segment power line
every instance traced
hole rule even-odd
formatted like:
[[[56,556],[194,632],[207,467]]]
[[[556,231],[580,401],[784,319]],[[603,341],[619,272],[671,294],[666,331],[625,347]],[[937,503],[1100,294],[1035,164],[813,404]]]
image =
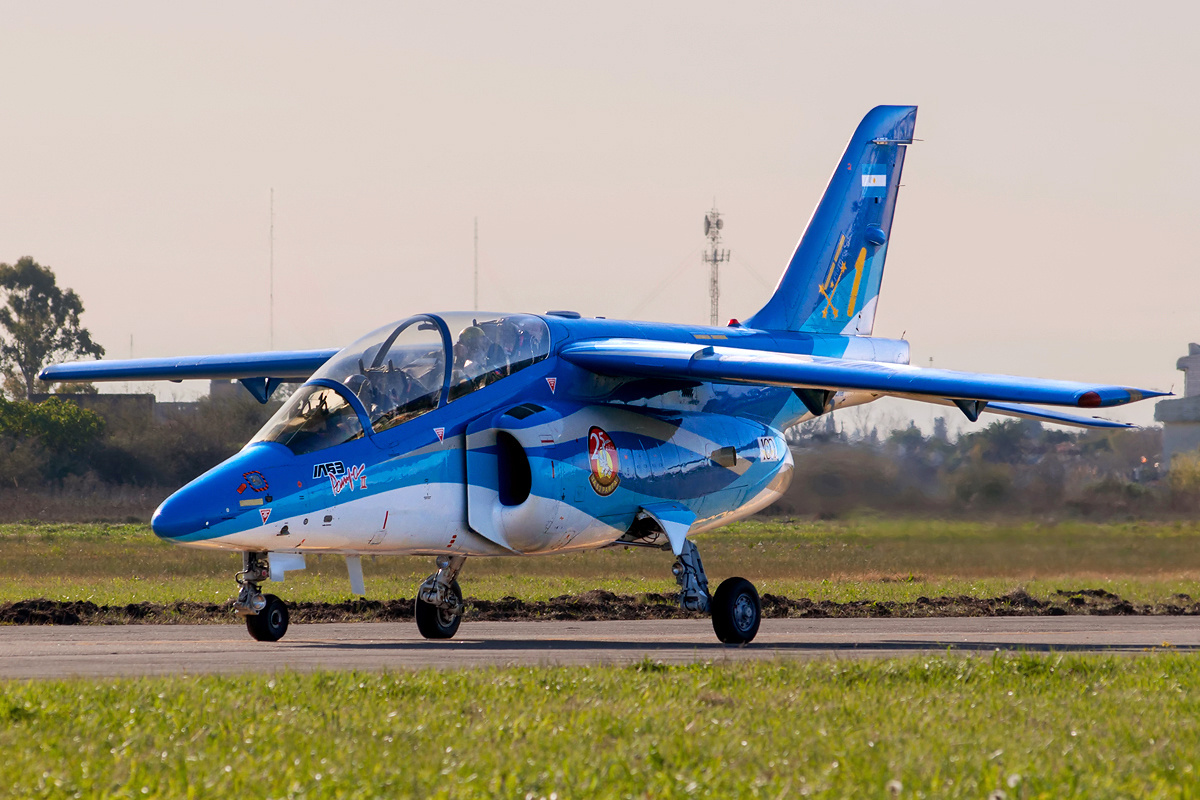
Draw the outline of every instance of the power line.
[[[687,269],[691,260],[698,251],[698,249],[690,252],[682,259],[674,270],[660,281],[628,314],[628,318],[634,318],[648,305],[669,285],[682,275]]]

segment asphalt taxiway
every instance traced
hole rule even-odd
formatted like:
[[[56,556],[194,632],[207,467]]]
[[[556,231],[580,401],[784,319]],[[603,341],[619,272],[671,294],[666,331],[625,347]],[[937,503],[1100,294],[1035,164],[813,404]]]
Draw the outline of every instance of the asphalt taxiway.
[[[553,664],[623,664],[647,658],[668,663],[786,658],[859,658],[938,652],[1045,651],[1139,653],[1165,649],[1200,650],[1200,618],[1176,616],[1062,616],[893,619],[767,619],[751,646],[729,648],[717,642],[707,620],[584,622],[465,622],[454,640],[426,642],[411,623],[346,623],[293,625],[283,640],[275,643],[255,643],[240,625],[0,626],[0,677],[21,679],[266,672],[322,669],[395,670]]]

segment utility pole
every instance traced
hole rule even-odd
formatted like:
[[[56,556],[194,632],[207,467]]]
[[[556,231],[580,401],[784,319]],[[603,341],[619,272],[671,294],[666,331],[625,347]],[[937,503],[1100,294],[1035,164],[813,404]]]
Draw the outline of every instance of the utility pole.
[[[478,248],[479,239],[478,234],[478,217],[474,217],[474,310],[479,311],[478,291],[479,275]]]
[[[274,248],[274,223],[273,200],[273,186],[270,190],[270,230],[269,261],[269,350],[274,350],[273,280]]]
[[[718,307],[719,303],[719,264],[728,261],[730,256],[730,251],[720,249],[720,243],[721,231],[723,227],[723,221],[720,214],[716,208],[714,199],[714,207],[705,217],[704,228],[705,234],[709,241],[709,247],[703,255],[703,262],[711,264],[709,291],[710,297],[710,325],[717,327],[719,315]]]

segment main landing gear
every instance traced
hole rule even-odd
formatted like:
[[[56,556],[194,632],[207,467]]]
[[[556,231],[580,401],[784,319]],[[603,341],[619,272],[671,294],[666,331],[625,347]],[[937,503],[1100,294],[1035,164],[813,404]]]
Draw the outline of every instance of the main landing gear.
[[[751,581],[738,577],[730,578],[721,583],[715,594],[709,595],[708,582],[698,550],[690,539],[684,539],[682,550],[671,569],[680,587],[679,602],[684,609],[711,613],[713,627],[718,639],[725,644],[744,644],[753,640],[758,632],[761,619],[761,603],[757,592]]]
[[[289,615],[286,604],[278,597],[272,594],[262,594],[260,584],[269,578],[270,572],[265,553],[243,552],[243,569],[234,577],[240,588],[234,607],[236,613],[245,617],[248,631],[253,638],[259,641],[277,642],[288,631]]]
[[[415,604],[415,617],[419,632],[427,639],[449,639],[455,635],[461,622],[464,609],[461,590],[456,578],[465,561],[465,556],[439,556],[437,560],[438,571],[427,578],[419,588]]]

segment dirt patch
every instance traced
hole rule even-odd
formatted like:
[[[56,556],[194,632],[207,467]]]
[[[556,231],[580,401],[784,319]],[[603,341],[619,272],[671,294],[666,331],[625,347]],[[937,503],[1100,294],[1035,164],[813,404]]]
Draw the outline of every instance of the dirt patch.
[[[1102,589],[1057,590],[1051,598],[1039,599],[1020,591],[988,599],[968,596],[920,597],[911,602],[854,601],[842,603],[766,594],[761,597],[765,618],[932,617],[1096,615],[1200,615],[1200,604],[1186,595],[1174,595],[1169,603],[1135,604]],[[624,596],[600,590],[530,602],[512,596],[490,601],[468,598],[467,620],[620,620],[698,618],[702,615],[680,609],[673,595],[650,593]],[[178,602],[167,604],[140,603],[105,607],[86,601],[68,602],[36,599],[0,604],[0,623],[25,625],[227,623],[239,621],[232,609],[232,601],[221,603]],[[363,599],[339,603],[289,603],[291,620],[298,623],[384,621],[412,621],[415,601],[408,599],[380,601]]]

